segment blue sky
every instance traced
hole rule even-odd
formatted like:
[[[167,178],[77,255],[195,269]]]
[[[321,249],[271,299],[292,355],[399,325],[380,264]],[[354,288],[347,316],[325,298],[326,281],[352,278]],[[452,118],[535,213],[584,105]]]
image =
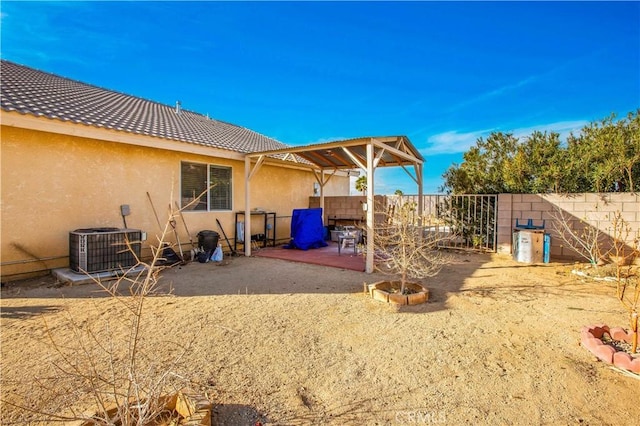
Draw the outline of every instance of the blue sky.
[[[462,160],[462,155],[478,138],[496,130],[526,136],[534,130],[558,131],[562,136],[615,113],[620,117],[640,107],[640,2],[140,2],[1,2],[1,56],[5,59],[95,85],[172,105],[179,99],[183,108],[249,128],[288,144],[299,145],[365,136],[406,135],[425,157],[425,193],[435,193],[441,185],[443,171]],[[375,193],[417,193],[415,183],[400,169],[379,169],[375,177]]]

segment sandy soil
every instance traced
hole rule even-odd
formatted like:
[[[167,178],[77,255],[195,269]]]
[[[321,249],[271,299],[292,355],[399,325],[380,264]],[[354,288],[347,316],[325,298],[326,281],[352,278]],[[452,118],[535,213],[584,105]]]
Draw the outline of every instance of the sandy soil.
[[[291,425],[314,424],[357,425],[394,424],[562,424],[625,425],[640,424],[640,381],[624,375],[599,362],[578,344],[580,327],[601,322],[626,327],[626,317],[609,283],[585,281],[570,273],[573,265],[553,264],[539,266],[519,265],[506,256],[482,254],[456,254],[455,261],[434,278],[423,281],[432,291],[429,303],[421,306],[399,308],[374,301],[362,294],[363,282],[371,283],[381,277],[357,272],[264,258],[231,258],[223,265],[194,263],[164,272],[161,283],[174,294],[148,298],[144,309],[153,325],[152,339],[161,343],[154,349],[159,357],[172,353],[176,343],[196,339],[187,356],[194,386],[214,400],[214,421],[224,425],[283,424]],[[69,317],[79,324],[119,313],[115,300],[104,297],[93,285],[56,287],[50,277],[5,285],[2,292],[1,309],[2,398],[9,401],[28,389],[33,378],[46,373],[51,349],[45,338],[45,321],[53,336],[70,340]],[[4,404],[2,423],[8,423],[13,411]]]

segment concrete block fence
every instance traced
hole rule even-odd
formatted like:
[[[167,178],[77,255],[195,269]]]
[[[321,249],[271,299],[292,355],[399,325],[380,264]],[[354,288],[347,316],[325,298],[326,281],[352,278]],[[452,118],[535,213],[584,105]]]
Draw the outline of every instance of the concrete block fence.
[[[551,259],[571,260],[583,259],[571,249],[559,238],[557,230],[561,211],[564,218],[572,222],[576,226],[589,226],[600,230],[605,237],[612,237],[612,219],[615,212],[620,212],[621,216],[629,226],[630,232],[626,239],[629,250],[634,244],[634,239],[640,238],[640,195],[631,193],[581,193],[577,194],[498,194],[498,216],[497,223],[498,231],[497,252],[507,254],[512,253],[512,233],[517,221],[526,223],[528,219],[533,220],[533,225],[541,225],[544,220],[545,231],[551,235],[551,248],[550,253]]]
[[[605,237],[612,234],[612,216],[618,211],[631,229],[627,239],[627,244],[631,249],[635,239],[640,238],[640,195],[632,193],[580,193],[578,194],[499,194],[498,199],[496,252],[504,254],[512,254],[512,234],[517,222],[524,223],[531,219],[534,225],[539,226],[544,223],[545,231],[551,235],[551,247],[550,254],[551,260],[578,260],[582,259],[558,237],[557,233],[559,212],[576,226],[589,226],[599,229]],[[324,213],[325,217],[325,225],[340,224],[352,224],[355,219],[366,220],[366,214],[361,207],[365,200],[365,196],[340,196],[338,197],[325,197]],[[425,216],[435,214],[434,206],[441,195],[424,195],[423,207]],[[309,208],[320,207],[320,197],[309,197]],[[376,196],[376,205],[387,205],[387,196]],[[415,201],[419,198],[414,195],[405,196],[407,200]]]
[[[325,226],[334,225],[352,225],[359,222],[366,223],[366,211],[363,210],[363,205],[366,201],[366,196],[330,196],[324,198],[324,210]],[[309,197],[309,208],[320,208],[320,197]],[[386,196],[379,195],[374,197],[374,202],[378,205],[386,206]]]

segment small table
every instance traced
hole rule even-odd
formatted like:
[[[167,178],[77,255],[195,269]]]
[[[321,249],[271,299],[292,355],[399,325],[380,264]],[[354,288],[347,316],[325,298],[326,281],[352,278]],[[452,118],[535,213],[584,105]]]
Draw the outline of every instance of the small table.
[[[345,234],[347,235],[340,235],[339,238],[339,243],[338,248],[339,256],[341,253],[341,249],[345,247],[347,243],[349,243],[353,244],[354,252],[354,254],[357,254],[357,249],[356,240],[357,236],[355,235]]]

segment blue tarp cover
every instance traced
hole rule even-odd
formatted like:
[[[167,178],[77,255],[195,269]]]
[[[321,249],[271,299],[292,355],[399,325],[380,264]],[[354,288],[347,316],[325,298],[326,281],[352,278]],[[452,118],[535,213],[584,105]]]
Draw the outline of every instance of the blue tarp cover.
[[[322,208],[314,208],[310,209],[294,209],[292,214],[291,227],[291,242],[283,248],[307,250],[311,248],[318,248],[328,246],[324,239],[324,228],[322,218]]]

